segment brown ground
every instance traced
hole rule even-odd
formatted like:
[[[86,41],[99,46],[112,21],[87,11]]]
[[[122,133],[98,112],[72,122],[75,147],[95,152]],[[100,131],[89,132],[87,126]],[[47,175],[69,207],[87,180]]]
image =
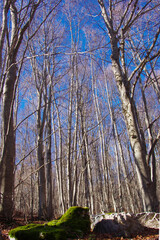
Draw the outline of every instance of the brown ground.
[[[133,238],[114,237],[113,237],[110,235],[104,234],[106,235],[93,235],[92,233],[83,240],[86,240],[122,240],[128,240],[126,239],[135,240],[159,240],[159,231],[156,229],[150,229],[146,228],[145,231]],[[8,232],[12,229],[21,225],[25,225],[27,223],[21,218],[16,218],[10,223],[5,222],[3,219],[0,219],[0,228],[2,235],[2,239],[4,240],[8,240]],[[36,223],[42,223],[44,222],[37,221],[33,221]]]

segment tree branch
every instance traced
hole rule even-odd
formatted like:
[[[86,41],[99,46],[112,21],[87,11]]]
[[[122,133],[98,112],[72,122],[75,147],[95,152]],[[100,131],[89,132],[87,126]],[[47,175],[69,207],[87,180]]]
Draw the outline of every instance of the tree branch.
[[[19,37],[15,48],[15,52],[17,52],[19,48],[23,38],[23,36],[25,32],[29,26],[33,19],[35,13],[42,0],[37,0],[39,1],[35,4],[33,9],[31,10],[30,17],[26,24],[24,25],[19,34]]]
[[[150,1],[146,3],[144,7],[142,7],[142,8],[137,14],[132,21],[133,14],[134,16],[135,8],[133,13],[130,17],[130,18],[127,23],[125,27],[125,32],[129,29],[132,24],[133,26],[133,24],[138,18],[146,13],[145,10],[143,13],[143,11],[148,5],[152,0],[150,0]],[[135,7],[137,6],[137,2],[139,1],[136,0],[136,4],[135,2],[136,6]],[[152,10],[151,8],[150,12]]]
[[[130,76],[128,80],[128,81],[132,81],[131,80],[137,72],[137,71],[141,70],[140,71],[138,75],[139,77],[140,75],[143,70],[143,69],[147,62],[151,61],[155,58],[160,55],[160,50],[152,56],[150,57],[149,57],[153,49],[154,48],[160,33],[160,26],[154,38],[153,42],[146,55],[141,61],[140,63],[135,69]]]
[[[102,13],[102,15],[104,19],[105,23],[110,34],[111,34],[111,33],[113,30],[111,26],[110,20],[106,11],[106,10],[103,0],[98,0],[98,2],[100,6]]]
[[[124,27],[124,34],[127,30],[130,22],[131,21],[136,9],[138,2],[138,0],[136,0],[136,2],[134,4],[133,10],[132,10],[129,18],[127,22]],[[131,0],[129,3],[123,16],[121,19],[121,21],[117,30],[117,32],[120,28],[122,24],[129,9],[129,8],[133,1]]]

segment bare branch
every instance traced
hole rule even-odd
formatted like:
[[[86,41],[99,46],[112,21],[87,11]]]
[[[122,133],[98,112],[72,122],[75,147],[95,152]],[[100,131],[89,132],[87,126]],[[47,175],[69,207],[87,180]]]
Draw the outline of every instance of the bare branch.
[[[149,57],[153,49],[154,48],[160,33],[160,26],[154,38],[153,42],[151,46],[147,52],[146,56],[142,59],[140,63],[135,69],[130,76],[128,80],[128,81],[132,81],[131,80],[137,72],[138,70],[139,72],[138,76],[140,75],[144,68],[147,62],[151,61],[155,58],[160,55],[160,50],[152,56],[150,57]]]
[[[30,117],[35,114],[35,113],[39,110],[37,109],[25,117],[22,121],[20,121],[14,129],[15,132],[21,124]],[[45,105],[41,106],[41,108],[45,107],[43,106]]]
[[[17,52],[19,48],[23,38],[23,36],[25,32],[29,26],[31,22],[32,21],[36,11],[42,0],[37,0],[39,1],[35,4],[33,9],[31,10],[30,17],[26,24],[24,25],[19,34],[19,37],[15,48],[15,52]]]
[[[53,11],[60,3],[62,0],[59,0],[57,4],[51,9],[44,19],[39,25],[35,31],[29,38],[29,40],[33,38],[40,28],[42,26],[49,16]]]
[[[102,14],[103,17],[108,30],[109,30],[109,32],[110,34],[113,30],[111,26],[111,21],[108,16],[104,3],[104,1],[102,0],[98,0],[98,2],[101,8]]]
[[[121,27],[126,16],[133,1],[134,0],[130,0],[130,1],[127,6],[125,11],[121,19],[119,26],[118,26],[116,31],[118,32]],[[134,5],[133,10],[132,10],[129,18],[124,28],[124,31],[126,31],[127,27],[133,16],[138,2],[138,0],[136,0],[136,1]]]
[[[136,0],[136,4],[134,8],[134,13],[133,10],[129,20],[128,21],[126,25],[124,31],[125,29],[125,32],[128,30],[139,17],[145,14],[145,10],[143,13],[143,11],[148,5],[152,0],[148,0],[150,1],[146,3],[145,6],[143,6],[141,10],[140,9],[136,16],[132,19],[133,16],[137,5],[138,1]]]

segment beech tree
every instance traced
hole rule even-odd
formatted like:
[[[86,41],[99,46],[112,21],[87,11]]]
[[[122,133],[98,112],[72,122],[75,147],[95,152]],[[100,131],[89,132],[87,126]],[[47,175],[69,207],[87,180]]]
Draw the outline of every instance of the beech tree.
[[[17,61],[17,57],[20,52],[20,50],[24,36],[26,32],[29,34],[31,24],[38,8],[42,2],[41,0],[35,1],[31,1],[18,3],[17,1],[12,1],[6,0],[3,4],[3,12],[2,27],[1,25],[2,32],[0,40],[0,68],[4,70],[5,69],[3,77],[1,80],[1,91],[3,94],[3,107],[2,120],[3,124],[2,129],[2,151],[0,163],[0,192],[1,196],[0,201],[0,212],[8,219],[12,219],[13,205],[13,198],[14,176],[15,150],[15,144],[14,117],[13,109],[18,77],[17,76],[17,72],[18,66]],[[44,21],[40,21],[42,22],[37,26],[35,31],[28,37],[26,47],[27,49],[28,42],[36,33]],[[60,1],[56,1],[58,2],[52,7],[46,16],[47,18]],[[25,49],[22,56],[23,58],[26,52]],[[5,59],[5,51],[8,53]],[[8,22],[11,21],[11,24]]]
[[[122,104],[123,113],[125,120],[127,129],[138,172],[138,177],[140,182],[141,190],[143,198],[144,210],[147,211],[155,211],[158,203],[157,199],[155,183],[151,178],[150,166],[147,161],[148,155],[144,134],[141,130],[140,125],[138,119],[138,114],[136,105],[134,99],[134,92],[135,86],[148,62],[150,62],[159,56],[160,50],[155,51],[158,39],[160,32],[160,28],[158,28],[156,33],[150,41],[150,46],[144,53],[143,57],[137,66],[130,73],[127,68],[126,59],[126,48],[127,35],[141,17],[150,13],[151,14],[154,9],[159,6],[159,3],[152,1],[146,1],[144,5],[141,1],[136,0],[134,1],[125,1],[124,6],[122,2],[112,1],[108,1],[98,0],[99,5],[101,9],[103,19],[109,35],[111,47],[111,57],[112,67],[117,86],[119,91]],[[117,11],[121,8],[124,10]],[[117,14],[121,14],[118,16]]]
[[[7,56],[5,65],[6,67],[5,74],[6,76],[4,81],[3,92],[3,113],[2,117],[3,121],[2,132],[2,153],[0,163],[0,190],[1,196],[0,207],[0,211],[7,219],[11,219],[13,210],[13,198],[14,176],[15,148],[15,137],[13,117],[13,108],[16,88],[17,74],[17,57],[24,35],[26,31],[29,27],[33,19],[37,9],[41,2],[40,0],[32,3],[30,2],[26,5],[25,11],[21,5],[19,11],[17,8],[16,1],[9,1],[5,0],[4,2],[3,11],[2,32],[1,41],[0,51],[0,56],[1,60],[3,57],[2,51],[4,44],[6,38],[7,52]],[[11,27],[10,29],[9,22],[9,18],[11,18]],[[26,22],[26,16],[28,17]],[[29,9],[29,14],[27,13]]]

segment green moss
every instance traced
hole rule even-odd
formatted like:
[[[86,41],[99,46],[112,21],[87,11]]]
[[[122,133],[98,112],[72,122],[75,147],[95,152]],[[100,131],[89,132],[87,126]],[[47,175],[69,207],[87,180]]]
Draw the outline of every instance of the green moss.
[[[58,220],[52,220],[52,221],[47,223],[48,226],[55,226],[57,224]]]
[[[67,212],[59,219],[56,225],[57,226],[63,227],[67,228],[67,231],[74,234],[70,234],[70,237],[74,236],[83,237],[84,233],[88,233],[90,230],[90,225],[89,210],[88,208],[76,207],[70,207]]]
[[[58,220],[54,220],[42,225],[40,224],[31,224],[13,229],[9,232],[9,236],[14,238],[17,240],[29,240],[27,239],[34,240],[38,240],[42,239],[49,240],[60,240],[70,238],[77,238],[82,237],[90,231],[90,225],[89,210],[88,208],[76,207],[72,207],[68,209],[68,211]]]
[[[55,229],[57,228],[42,225],[40,226],[36,225],[29,228],[25,226],[24,227],[19,227],[10,231],[9,234],[10,237],[13,237],[18,240],[22,239],[25,240],[39,240],[37,239],[53,240],[66,239],[66,235],[65,230],[58,228],[60,229]]]

